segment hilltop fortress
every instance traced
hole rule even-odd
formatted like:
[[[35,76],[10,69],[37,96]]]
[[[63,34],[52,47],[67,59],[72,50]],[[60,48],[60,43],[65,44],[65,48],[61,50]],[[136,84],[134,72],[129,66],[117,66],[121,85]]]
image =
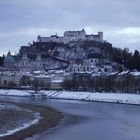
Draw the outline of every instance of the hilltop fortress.
[[[49,37],[43,37],[39,35],[37,39],[38,42],[54,42],[67,44],[68,43],[77,41],[82,40],[94,41],[103,42],[103,32],[98,32],[98,34],[96,35],[90,34],[92,35],[87,35],[84,29],[80,30],[82,31],[66,31],[64,32],[64,36],[53,35]]]
[[[10,52],[7,55],[4,60],[4,66],[7,68],[11,69],[15,69],[19,71],[30,72],[38,70],[66,69],[70,66],[69,70],[74,72],[82,70],[82,69],[90,71],[89,66],[90,68],[91,64],[87,64],[89,60],[85,61],[85,59],[88,59],[88,54],[93,50],[94,54],[97,49],[96,50],[94,46],[90,51],[83,50],[85,49],[81,46],[84,45],[84,41],[94,41],[91,43],[101,44],[105,43],[103,39],[103,32],[98,32],[97,36],[92,34],[88,36],[83,28],[81,31],[66,31],[64,32],[64,36],[53,35],[49,37],[43,37],[39,36],[37,37],[37,41],[33,42],[33,44],[29,44],[28,46],[21,46],[20,50],[18,55],[12,56]],[[68,47],[69,49],[66,47],[62,47],[66,44],[68,44],[65,46],[70,46],[72,44],[71,43],[75,46],[75,41],[77,46],[78,43],[79,45],[78,47]],[[90,60],[93,61],[97,61],[96,65],[98,64],[98,60],[99,58],[94,55],[94,59]],[[78,66],[73,64],[77,64],[77,62],[76,62],[79,58]],[[87,47],[87,49],[91,48],[91,47]],[[81,45],[81,41],[83,41],[82,43]],[[85,65],[87,65],[86,67],[85,69]],[[92,65],[93,65],[93,64],[91,61]]]

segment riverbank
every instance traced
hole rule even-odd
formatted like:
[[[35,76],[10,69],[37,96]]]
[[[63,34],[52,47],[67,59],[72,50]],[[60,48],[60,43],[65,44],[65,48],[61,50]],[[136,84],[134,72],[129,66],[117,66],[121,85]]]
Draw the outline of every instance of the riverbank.
[[[101,93],[85,92],[80,92],[64,91],[40,91],[42,92],[48,97],[46,98],[57,99],[74,100],[90,101],[95,102],[103,102],[118,103],[129,104],[136,105],[140,105],[140,95],[138,94],[132,93],[128,94],[124,93]],[[1,88],[0,93],[0,95],[7,96],[12,96],[25,97],[29,97],[31,96],[30,92],[23,90],[2,90]]]
[[[27,109],[27,110],[31,110],[33,112],[38,112],[40,114],[40,118],[38,122],[38,123],[31,124],[30,126],[25,129],[23,129],[12,134],[13,135],[9,135],[2,137],[0,137],[0,140],[22,140],[28,137],[30,137],[34,135],[35,134],[40,133],[45,130],[49,130],[47,129],[57,126],[62,118],[63,118],[63,114],[62,113],[55,110],[49,107],[40,106],[36,105],[31,105],[15,103],[6,102],[0,101],[0,103],[6,103],[14,105],[20,108]]]

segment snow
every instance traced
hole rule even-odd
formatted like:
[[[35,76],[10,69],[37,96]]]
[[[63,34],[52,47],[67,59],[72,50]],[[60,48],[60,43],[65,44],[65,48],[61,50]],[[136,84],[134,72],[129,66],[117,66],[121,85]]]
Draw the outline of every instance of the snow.
[[[136,94],[132,94],[120,93],[100,93],[84,92],[78,92],[62,91],[44,91],[46,95],[50,98],[63,99],[75,100],[92,101],[110,102],[118,103],[133,104],[140,105],[140,95]]]
[[[140,76],[140,72],[132,72],[129,74],[132,74],[134,76]]]
[[[33,111],[25,108],[21,108],[13,104],[1,103],[0,104],[0,110],[3,115],[4,113],[2,113],[3,111],[9,111],[9,109],[12,110],[17,111],[16,115],[17,115],[19,110],[19,112],[23,112],[27,113],[30,112],[32,116],[29,120],[29,118],[26,120],[26,117],[25,120],[22,118],[20,118],[21,120],[21,123],[16,123],[17,119],[19,122],[20,120],[18,119],[17,118],[19,117],[17,117],[15,115],[15,117],[11,119],[9,118],[6,117],[8,116],[5,116],[5,119],[4,122],[5,120],[8,121],[9,119],[9,122],[4,125],[6,126],[1,127],[0,132],[0,137],[1,137],[5,136],[10,135],[16,132],[24,129],[34,124],[37,124],[41,118],[40,113],[38,112],[31,112]],[[1,119],[1,123],[2,122],[4,118],[3,118],[4,116],[2,115],[0,119]],[[7,128],[7,124],[9,123],[10,127],[8,126]],[[29,116],[28,114],[27,117],[30,117]],[[8,113],[5,114],[6,115]],[[19,114],[20,116],[20,113]],[[23,122],[25,123],[22,123]]]
[[[124,75],[129,73],[129,71],[124,71],[118,74],[119,75]]]
[[[42,72],[40,71],[34,71],[34,74],[40,74]]]
[[[34,77],[38,78],[50,78],[50,76],[44,75],[38,75]]]
[[[134,94],[118,93],[101,93],[85,92],[78,92],[62,91],[43,91],[41,92],[45,93],[48,98],[60,99],[73,100],[80,100],[87,101],[91,101],[95,102],[93,101],[110,102],[118,103],[133,104],[140,105],[140,95],[136,94],[132,93]],[[15,90],[0,90],[0,95],[15,96],[21,96],[21,97],[23,96],[30,97],[31,94],[27,91],[23,90],[25,91]]]
[[[81,100],[88,101],[95,101],[110,102],[121,103],[132,104],[136,104],[140,105],[140,95],[132,94],[125,94],[121,93],[123,94],[115,93],[99,93],[83,92],[69,92],[63,91],[56,95],[53,95],[52,98],[65,99]]]
[[[25,91],[21,90],[5,90],[1,89],[0,91],[0,95],[14,96],[19,96],[23,97],[26,96],[30,96],[30,93],[28,93],[28,91],[23,90]]]
[[[36,115],[35,119],[27,123],[21,124],[23,125],[19,127],[12,130],[8,130],[6,133],[2,134],[0,134],[0,137],[11,135],[19,131],[27,128],[34,124],[37,124],[39,122],[40,118],[41,118],[39,113],[35,113],[35,117]]]
[[[53,80],[52,83],[63,83],[63,80]]]
[[[64,73],[64,70],[59,70],[54,73],[61,74],[59,73]]]

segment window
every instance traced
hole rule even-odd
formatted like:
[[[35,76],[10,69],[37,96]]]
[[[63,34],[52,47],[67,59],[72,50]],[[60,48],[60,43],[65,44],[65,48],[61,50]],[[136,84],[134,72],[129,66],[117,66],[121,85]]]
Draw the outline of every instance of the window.
[[[108,71],[106,67],[104,71],[107,72]]]
[[[86,71],[86,68],[84,66],[84,71]]]
[[[4,85],[7,85],[7,81],[5,79],[4,81]]]
[[[95,63],[97,63],[97,60],[95,58]]]

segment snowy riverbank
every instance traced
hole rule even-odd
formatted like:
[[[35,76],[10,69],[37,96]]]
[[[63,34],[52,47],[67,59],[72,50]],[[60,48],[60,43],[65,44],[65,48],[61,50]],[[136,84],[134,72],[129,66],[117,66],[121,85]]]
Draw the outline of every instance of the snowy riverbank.
[[[26,138],[31,137],[36,134],[40,133],[58,125],[63,118],[64,117],[63,113],[56,110],[50,107],[44,106],[27,104],[21,103],[9,102],[3,100],[1,101],[0,99],[0,140],[22,140]]]
[[[84,92],[78,92],[62,91],[41,91],[45,93],[48,98],[59,99],[76,100],[93,101],[109,102],[122,103],[129,104],[133,104],[140,105],[140,95],[136,94],[117,93],[100,93]],[[13,96],[19,96],[30,97],[30,93],[28,91],[14,90],[0,90],[0,95]]]
[[[15,105],[7,103],[0,103],[0,115],[1,113],[0,118],[0,138],[6,136],[11,135],[17,132],[27,128],[34,124],[37,124],[39,122],[40,118],[40,114],[36,112],[33,112],[30,110],[18,107]]]

